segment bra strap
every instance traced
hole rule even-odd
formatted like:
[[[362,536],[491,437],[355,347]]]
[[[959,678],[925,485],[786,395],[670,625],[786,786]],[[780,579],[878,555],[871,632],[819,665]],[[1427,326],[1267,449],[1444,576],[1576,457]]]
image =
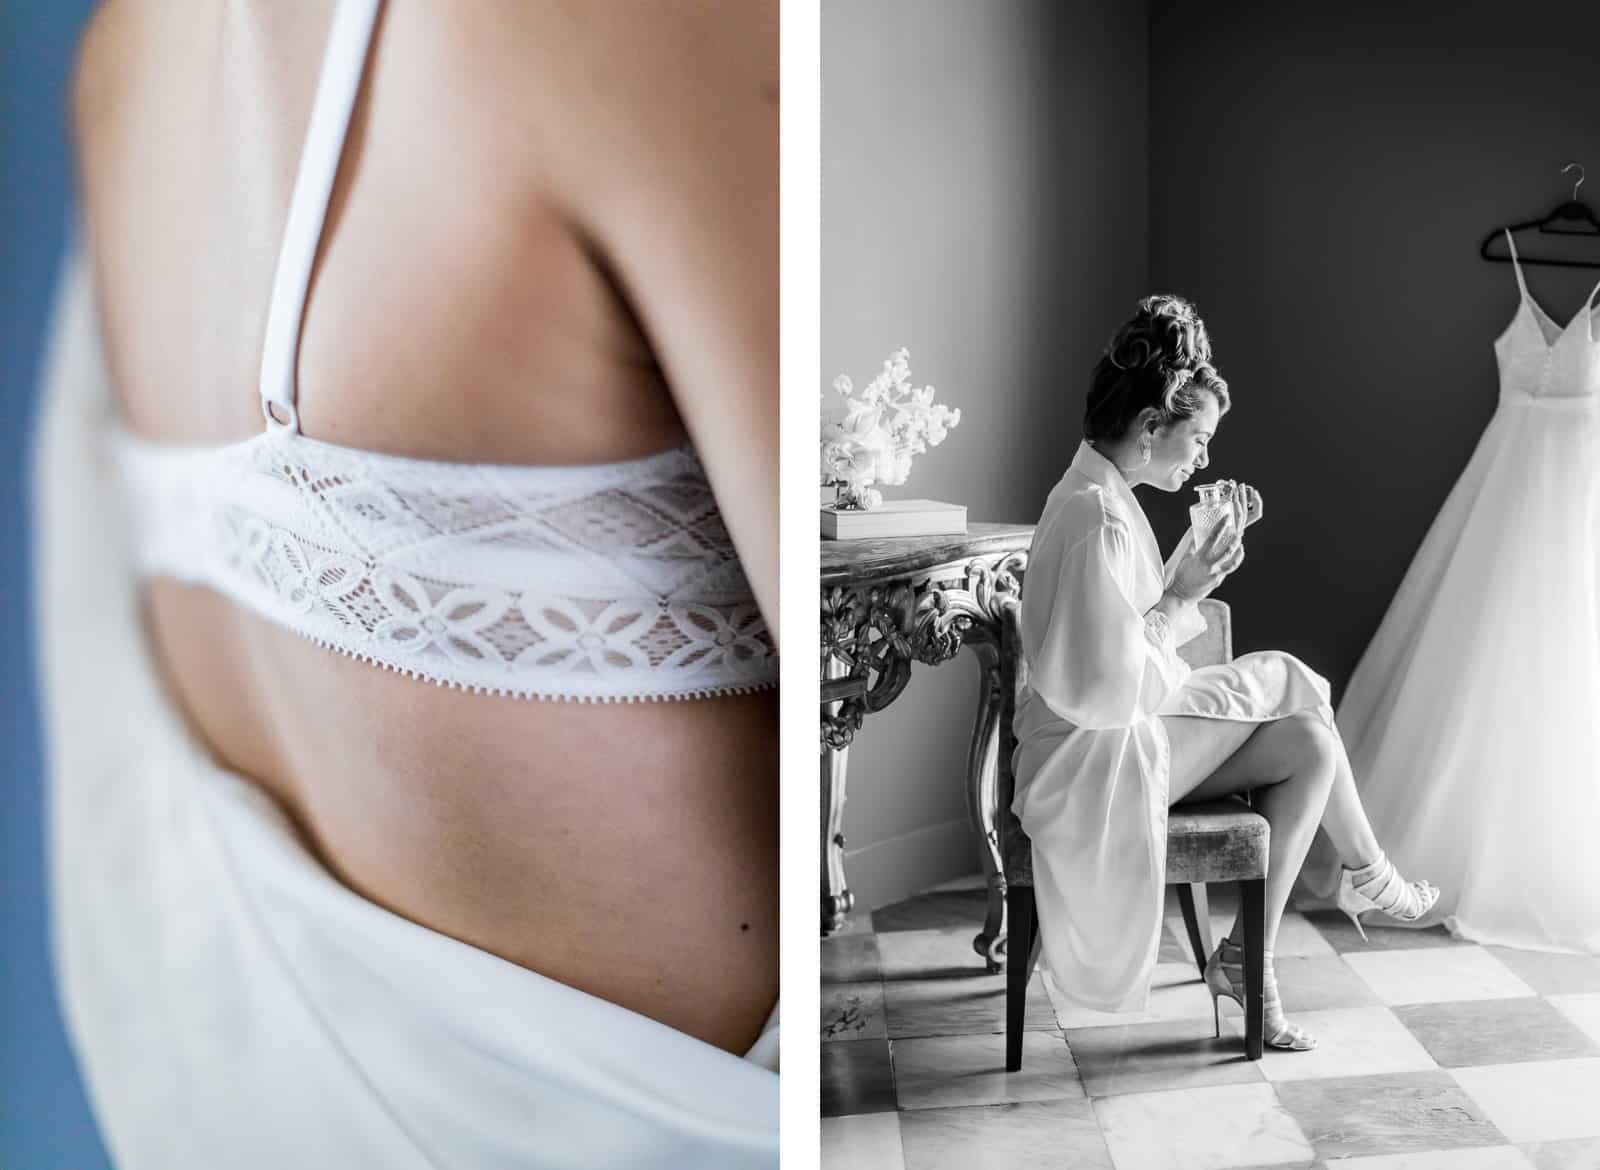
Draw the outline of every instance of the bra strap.
[[[310,278],[354,105],[358,94],[374,25],[382,0],[339,0],[327,45],[297,173],[272,287],[258,388],[268,430],[299,432],[296,371],[302,321]]]
[[[1510,256],[1514,267],[1521,294],[1524,299],[1529,299],[1529,293],[1519,261],[1512,234],[1509,229],[1505,229],[1505,234],[1510,252]]]

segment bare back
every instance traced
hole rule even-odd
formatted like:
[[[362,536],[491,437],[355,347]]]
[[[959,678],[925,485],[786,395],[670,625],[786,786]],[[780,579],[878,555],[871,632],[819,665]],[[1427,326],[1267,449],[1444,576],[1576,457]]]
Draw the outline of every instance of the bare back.
[[[146,594],[151,635],[176,699],[214,755],[279,798],[325,863],[352,888],[409,918],[737,1052],[752,1043],[777,994],[777,706],[774,692],[694,701],[595,705],[467,694],[430,686],[325,652],[200,588],[155,581]],[[556,6],[424,6],[393,0],[381,14],[312,277],[299,357],[300,423],[308,436],[368,450],[463,462],[574,464],[636,458],[698,435],[670,366],[657,358],[669,325],[647,329],[627,275],[629,256],[585,226],[604,183],[566,181],[590,93],[570,79],[589,76],[603,93],[608,68],[585,12]],[[251,437],[263,426],[256,389],[273,272],[333,5],[177,6],[122,0],[99,11],[82,45],[74,99],[78,158],[109,366],[129,427],[150,438],[218,445]],[[751,105],[750,134],[767,125],[759,76],[776,79],[775,16],[740,16],[734,0],[725,23],[750,42],[744,68],[723,71],[727,103]],[[681,21],[682,13],[635,5],[630,21]],[[739,166],[743,153],[720,158],[708,140],[704,167]]]

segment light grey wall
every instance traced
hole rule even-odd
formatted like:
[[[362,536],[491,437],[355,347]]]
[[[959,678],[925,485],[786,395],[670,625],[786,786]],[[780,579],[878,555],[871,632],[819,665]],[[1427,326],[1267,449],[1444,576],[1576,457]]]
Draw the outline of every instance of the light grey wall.
[[[1219,368],[1234,390],[1234,408],[1218,434],[1212,472],[1257,483],[1266,501],[1266,517],[1251,533],[1249,559],[1222,592],[1234,606],[1236,650],[1278,646],[1301,654],[1341,689],[1495,407],[1497,374],[1491,345],[1518,307],[1513,269],[1478,258],[1479,242],[1496,225],[1541,217],[1572,191],[1558,168],[1575,156],[1589,167],[1583,196],[1600,208],[1600,106],[1594,91],[1594,46],[1600,43],[1600,11],[1593,6],[1483,3],[1297,6],[1292,21],[1267,0],[1201,5],[1155,0],[1151,7],[1151,285],[1193,296],[1213,335]],[[1570,319],[1600,271],[1529,267],[1531,291],[1563,325]],[[1146,504],[1159,533],[1171,540],[1183,501],[1169,498]],[[1581,240],[1544,253],[1577,256]]]
[[[1084,378],[1110,333],[1144,289],[1147,271],[1146,15],[1144,5],[1074,0],[827,0],[822,7],[822,336],[824,377],[847,372],[861,385],[895,347],[909,347],[915,383],[935,385],[939,400],[962,408],[962,421],[943,445],[918,458],[907,485],[889,493],[966,503],[970,519],[1031,522],[1077,446]],[[850,751],[846,830],[850,879],[861,910],[977,868],[977,844],[968,835],[962,785],[976,686],[976,665],[967,654],[935,670],[919,667],[897,703],[870,719]]]

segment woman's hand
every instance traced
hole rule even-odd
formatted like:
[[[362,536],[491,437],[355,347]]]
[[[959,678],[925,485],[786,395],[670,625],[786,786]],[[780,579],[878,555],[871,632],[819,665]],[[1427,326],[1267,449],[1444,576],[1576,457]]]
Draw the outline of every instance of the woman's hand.
[[[1263,502],[1259,491],[1249,484],[1236,484],[1234,499],[1243,513],[1241,527],[1247,527],[1259,521],[1263,514]]]
[[[1196,601],[1210,594],[1224,578],[1238,568],[1244,557],[1242,531],[1236,520],[1237,512],[1230,512],[1214,527],[1200,546],[1189,550],[1176,564],[1168,591],[1182,601]]]
[[[1230,480],[1222,480],[1230,486],[1236,522],[1241,530],[1259,521],[1263,513],[1263,502],[1259,491],[1250,485]]]

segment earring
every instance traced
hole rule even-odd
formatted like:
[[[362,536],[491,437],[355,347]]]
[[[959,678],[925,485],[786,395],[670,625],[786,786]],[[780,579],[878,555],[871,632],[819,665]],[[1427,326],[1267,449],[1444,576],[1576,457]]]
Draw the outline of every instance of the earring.
[[[1147,440],[1141,444],[1141,466],[1147,464],[1151,458],[1151,443]]]

